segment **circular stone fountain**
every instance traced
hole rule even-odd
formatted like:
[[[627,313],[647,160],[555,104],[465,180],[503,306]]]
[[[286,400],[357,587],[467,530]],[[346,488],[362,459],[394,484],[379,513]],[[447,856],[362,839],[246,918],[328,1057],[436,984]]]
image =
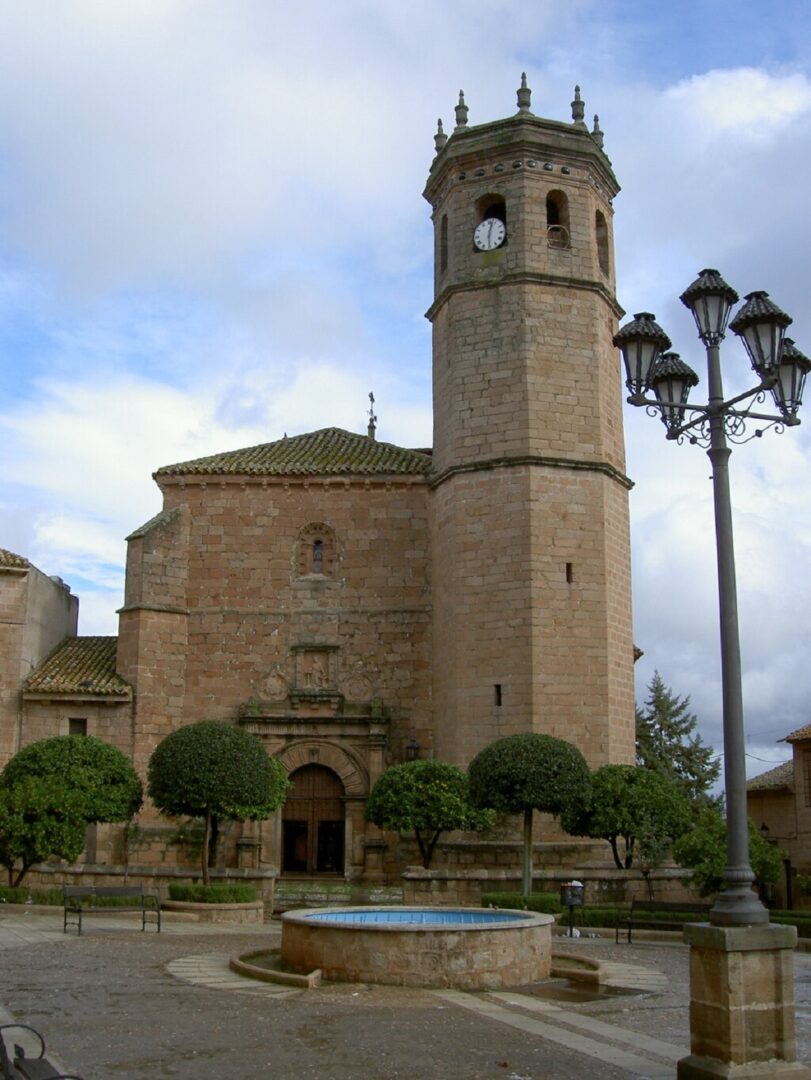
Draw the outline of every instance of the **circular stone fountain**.
[[[537,913],[474,908],[363,907],[351,908],[297,909],[282,914],[281,961],[294,968],[304,970],[320,969],[327,980],[469,990],[489,989],[526,984],[546,978],[550,974],[552,916]]]

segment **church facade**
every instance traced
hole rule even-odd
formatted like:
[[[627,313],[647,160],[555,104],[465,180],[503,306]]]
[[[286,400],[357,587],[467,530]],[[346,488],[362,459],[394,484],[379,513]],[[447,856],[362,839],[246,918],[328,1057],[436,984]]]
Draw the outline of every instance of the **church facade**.
[[[241,725],[281,760],[293,783],[288,800],[272,821],[237,827],[226,858],[231,864],[286,873],[378,880],[392,860],[387,838],[364,820],[365,799],[387,765],[431,755],[464,766],[490,741],[516,732],[544,732],[575,742],[592,766],[635,760],[629,527],[618,358],[612,342],[621,312],[616,300],[611,204],[619,189],[597,128],[588,130],[577,90],[570,123],[541,119],[530,112],[530,93],[523,81],[514,117],[472,127],[462,96],[450,138],[440,129],[425,191],[435,227],[435,298],[428,315],[433,327],[434,447],[405,449],[377,440],[373,421],[366,435],[331,428],[161,468],[154,476],[163,497],[162,512],[127,537],[126,589],[117,638],[78,638],[69,616],[4,666],[0,747],[5,759],[23,745],[51,734],[97,734],[125,750],[143,776],[157,742],[180,725],[211,718]],[[8,640],[22,641],[27,615],[6,600],[39,572],[9,551],[0,554],[0,602]],[[171,859],[172,826],[146,807],[140,824],[164,841],[133,855],[133,862]],[[72,609],[61,583],[50,581],[55,603]],[[113,841],[92,859],[121,860]]]

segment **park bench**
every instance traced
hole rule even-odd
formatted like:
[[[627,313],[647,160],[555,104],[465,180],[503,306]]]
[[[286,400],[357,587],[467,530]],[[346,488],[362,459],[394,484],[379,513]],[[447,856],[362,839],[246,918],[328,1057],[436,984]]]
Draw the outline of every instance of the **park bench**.
[[[691,902],[671,902],[633,899],[629,912],[619,917],[616,925],[615,942],[620,942],[620,933],[627,933],[627,942],[632,944],[632,932],[634,928],[643,929],[682,931],[685,924],[696,920],[685,917],[690,915],[708,917],[711,905]],[[682,913],[685,919],[657,919],[656,915],[662,913]]]
[[[0,1025],[0,1061],[4,1080],[83,1080],[75,1074],[63,1074],[45,1055],[45,1042],[40,1033],[28,1025],[12,1024]],[[17,1038],[23,1041],[28,1041],[21,1033],[26,1032],[35,1036],[39,1044],[39,1053],[33,1057],[28,1056],[19,1042],[13,1041],[11,1053],[6,1046],[6,1032],[14,1028],[18,1033]]]
[[[142,913],[142,931],[146,929],[147,924],[154,925],[159,933],[161,917],[160,900],[157,892],[145,890],[142,885],[130,885],[126,886],[63,886],[64,917],[63,929],[66,933],[69,926],[77,926],[79,936],[82,930],[82,918],[84,914],[102,912],[109,915],[129,911],[137,911]],[[120,903],[109,904],[104,901],[116,898]]]

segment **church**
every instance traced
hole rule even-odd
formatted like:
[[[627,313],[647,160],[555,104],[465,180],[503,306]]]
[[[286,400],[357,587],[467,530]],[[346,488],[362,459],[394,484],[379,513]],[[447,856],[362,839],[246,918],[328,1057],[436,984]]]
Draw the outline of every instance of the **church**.
[[[491,741],[518,732],[545,732],[577,744],[591,766],[635,760],[628,479],[625,473],[620,365],[612,340],[623,312],[616,299],[611,205],[619,190],[597,121],[590,131],[577,88],[569,122],[536,117],[524,77],[514,116],[473,126],[462,93],[450,136],[439,123],[425,191],[434,226],[434,298],[431,306],[434,426],[432,447],[398,447],[378,439],[373,412],[365,434],[329,428],[162,467],[153,475],[163,497],[162,511],[127,536],[126,589],[117,638],[77,637],[77,601],[63,581],[42,575],[25,557],[0,549],[0,765],[29,742],[53,735],[93,734],[121,748],[143,776],[155,745],[178,726],[207,718],[242,726],[282,762],[293,784],[285,805],[270,821],[232,826],[224,865],[292,875],[335,876],[350,881],[382,880],[395,864],[391,841],[363,819],[367,793],[388,765],[432,756],[464,766]],[[138,824],[143,846],[124,855],[118,827],[100,827],[84,858],[91,863],[178,863],[183,831],[145,806]]]

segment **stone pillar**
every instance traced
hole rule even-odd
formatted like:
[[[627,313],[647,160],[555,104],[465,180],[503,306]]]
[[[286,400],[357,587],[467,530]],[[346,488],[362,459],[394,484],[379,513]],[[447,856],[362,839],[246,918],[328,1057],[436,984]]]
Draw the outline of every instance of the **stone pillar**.
[[[719,927],[700,923],[685,929],[684,939],[690,946],[690,1009],[691,1055],[678,1062],[678,1080],[706,1080],[724,1078],[747,1080],[777,1080],[784,1077],[794,1080],[811,1080],[811,1071],[796,1060],[794,1016],[793,949],[797,938],[794,926]]]

